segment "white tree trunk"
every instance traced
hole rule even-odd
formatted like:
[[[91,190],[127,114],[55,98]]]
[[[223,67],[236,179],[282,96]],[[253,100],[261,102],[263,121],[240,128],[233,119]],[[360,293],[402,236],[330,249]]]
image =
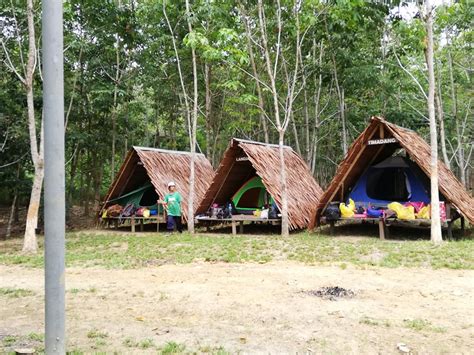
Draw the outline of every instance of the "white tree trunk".
[[[191,48],[192,54],[193,76],[193,101],[192,122],[190,122],[189,129],[191,158],[190,167],[190,173],[188,207],[188,230],[191,234],[195,232],[194,225],[194,210],[195,188],[195,158],[196,136],[198,112],[198,88],[197,65],[197,60],[194,47]],[[188,29],[190,34],[193,31],[189,15],[190,15],[190,7],[189,0],[186,0],[186,10],[188,17]]]
[[[289,229],[288,206],[287,181],[286,166],[284,156],[284,136],[285,132],[281,129],[279,132],[279,144],[280,166],[281,164],[280,171],[281,193],[281,216],[282,214],[281,234],[284,238],[289,236]]]
[[[428,70],[428,79],[429,83],[428,100],[427,104],[430,124],[431,165],[431,241],[437,244],[441,243],[442,239],[440,217],[439,194],[438,175],[438,154],[437,131],[435,112],[435,84],[434,65],[433,42],[433,9],[431,5],[430,0],[426,0],[425,4],[426,14],[426,23],[427,39],[426,58]]]
[[[31,195],[27,214],[26,227],[24,236],[24,240],[23,247],[22,251],[26,253],[37,253],[37,245],[36,230],[38,223],[38,218],[41,196],[44,173],[44,168],[42,166],[37,169],[35,169],[35,173]]]
[[[29,40],[28,55],[28,61],[26,67],[26,71],[24,84],[26,89],[28,121],[30,145],[32,159],[35,171],[33,185],[31,193],[27,216],[23,247],[23,252],[30,253],[36,253],[37,249],[37,243],[36,232],[44,173],[44,169],[43,139],[42,125],[41,123],[40,146],[40,150],[38,151],[37,137],[36,132],[36,122],[34,108],[34,99],[33,90],[34,74],[36,66],[36,53],[34,19],[34,13],[33,0],[27,0],[27,7],[28,37]]]

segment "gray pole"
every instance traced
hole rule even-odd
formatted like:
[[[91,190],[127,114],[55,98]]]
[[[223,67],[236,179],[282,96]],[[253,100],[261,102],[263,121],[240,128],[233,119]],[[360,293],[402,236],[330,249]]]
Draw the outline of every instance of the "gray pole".
[[[63,33],[62,0],[42,0],[43,74],[43,88],[45,156],[45,294],[45,348],[46,354],[64,354],[66,350],[65,331],[65,204],[64,117],[63,50]]]

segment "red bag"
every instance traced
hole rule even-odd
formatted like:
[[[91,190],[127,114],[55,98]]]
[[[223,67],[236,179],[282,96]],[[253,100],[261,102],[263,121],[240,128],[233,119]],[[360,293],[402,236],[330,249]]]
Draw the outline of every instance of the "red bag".
[[[140,217],[144,216],[143,215],[143,213],[145,209],[145,207],[141,207],[137,209],[135,213],[135,216]]]

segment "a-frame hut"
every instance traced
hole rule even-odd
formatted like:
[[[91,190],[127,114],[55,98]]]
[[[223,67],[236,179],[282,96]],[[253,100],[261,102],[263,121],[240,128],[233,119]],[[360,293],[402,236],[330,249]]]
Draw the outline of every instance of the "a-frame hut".
[[[187,152],[133,146],[129,151],[114,181],[110,187],[100,212],[102,214],[103,210],[114,204],[124,206],[130,203],[137,207],[142,207],[158,208],[157,200],[162,199],[168,191],[167,184],[171,181],[175,182],[178,190],[183,196],[182,212],[184,221],[188,221],[188,204],[191,153]],[[195,207],[199,203],[212,180],[214,173],[212,166],[204,155],[195,153]]]
[[[320,199],[318,208],[311,221],[310,228],[318,227],[329,205],[336,206],[340,202],[347,203],[350,197],[357,205],[385,206],[392,201],[403,203],[412,202],[422,202],[429,205],[430,199],[430,146],[415,132],[388,122],[383,117],[372,117],[368,126],[353,143],[343,160],[340,164],[332,181]],[[448,226],[449,231],[453,220],[461,217],[463,222],[465,217],[470,223],[474,223],[474,200],[461,183],[442,161],[438,162],[440,200],[445,202],[447,216],[445,222]]]
[[[224,205],[232,202],[238,213],[243,215],[256,208],[261,208],[264,203],[269,204],[274,203],[281,211],[281,192],[279,146],[234,138],[225,152],[219,167],[213,180],[196,211],[197,215],[206,213],[213,204]],[[284,157],[286,165],[288,193],[288,212],[290,229],[301,229],[307,227],[316,208],[323,191],[316,182],[305,162],[295,153],[291,147],[285,146],[284,151]]]

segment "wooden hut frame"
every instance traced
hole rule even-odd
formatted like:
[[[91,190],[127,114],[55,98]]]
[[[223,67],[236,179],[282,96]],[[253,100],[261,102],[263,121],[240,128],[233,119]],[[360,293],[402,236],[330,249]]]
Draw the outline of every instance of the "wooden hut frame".
[[[189,193],[189,183],[191,154],[187,152],[133,146],[129,151],[114,181],[110,187],[100,211],[100,215],[102,215],[103,210],[112,204],[110,201],[122,195],[126,192],[134,189],[140,186],[146,181],[150,181],[159,197],[163,198],[168,191],[167,184],[171,181],[175,182],[178,190],[183,197],[182,210],[183,221],[187,222],[188,218],[187,202]],[[209,186],[214,173],[213,169],[210,163],[203,154],[196,154],[195,159],[195,208]],[[143,218],[131,217],[127,219],[130,223],[132,231],[134,231],[136,222],[140,222],[141,229],[143,229],[143,224],[147,222],[157,223],[157,229],[160,223],[165,223],[165,215],[159,215],[148,218]],[[116,226],[119,220],[108,218],[107,222],[113,222]]]
[[[321,224],[321,217],[330,202],[343,201],[350,189],[361,175],[375,160],[380,161],[390,156],[398,149],[403,148],[412,161],[418,165],[428,178],[431,174],[430,159],[431,159],[430,146],[415,132],[388,122],[383,117],[372,117],[368,126],[353,143],[343,160],[340,164],[332,181],[322,196],[318,207],[310,223],[311,230]],[[460,218],[463,227],[465,217],[470,223],[474,223],[474,200],[461,183],[442,161],[438,161],[440,193],[444,196],[447,206],[447,220],[448,234],[450,238],[452,225],[455,219]],[[379,221],[381,239],[385,236],[386,231],[385,220]]]
[[[281,193],[279,147],[280,146],[233,138],[225,152],[215,176],[196,211],[198,215],[207,212],[214,203],[222,205],[229,202],[234,193],[250,178],[256,175],[260,176],[268,192],[274,199],[277,205],[281,210]],[[305,162],[293,151],[291,147],[285,146],[285,161],[287,170],[288,204],[289,225],[291,230],[306,228],[318,204],[320,196],[323,192],[313,177]],[[235,224],[239,217],[232,215],[233,232],[235,233]],[[248,216],[243,216],[239,222],[242,230],[243,222],[249,220]]]

